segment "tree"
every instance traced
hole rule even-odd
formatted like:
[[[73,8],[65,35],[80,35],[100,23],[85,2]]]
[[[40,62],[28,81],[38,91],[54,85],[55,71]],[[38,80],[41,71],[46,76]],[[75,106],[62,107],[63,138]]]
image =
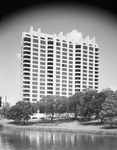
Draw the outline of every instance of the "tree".
[[[61,96],[57,96],[56,101],[56,112],[60,114],[68,112],[68,101],[67,97],[63,96],[59,97]]]
[[[67,103],[67,99],[66,97],[62,97],[54,95],[52,95],[48,96],[50,95],[47,96],[42,98],[42,100],[38,103],[39,105],[40,110],[46,112],[44,113],[48,114],[51,119],[51,122],[53,122],[54,116],[56,113],[60,113],[58,114],[64,113],[66,112],[68,107],[66,106],[68,106]]]
[[[98,93],[94,90],[88,90],[84,93],[84,97],[81,105],[81,115],[86,119],[84,120],[89,120],[94,114],[95,116],[95,114],[97,107],[97,99]]]
[[[113,95],[109,95],[108,98],[107,96],[105,101],[102,105],[102,109],[100,113],[100,118],[101,118],[104,119],[102,118],[112,117],[116,117],[117,115],[117,98],[115,94],[117,93],[113,93]]]
[[[51,122],[53,122],[53,119],[57,109],[56,106],[56,98],[58,98],[54,95],[49,95],[45,97],[43,97],[42,102],[42,104],[44,107],[46,114],[48,114],[51,119]]]
[[[76,93],[69,97],[69,111],[74,114],[75,118],[76,120],[77,118],[77,116],[80,115],[81,111],[81,106],[84,96],[85,95],[81,92],[76,92]]]
[[[102,109],[102,105],[104,102],[106,98],[106,97],[105,93],[101,91],[102,92],[97,93],[96,99],[95,102],[95,107],[94,112],[96,119],[100,119],[99,118],[101,119],[99,113],[100,115],[100,113]]]
[[[35,112],[35,110],[33,104],[32,104],[29,102],[20,101],[15,104],[17,105],[12,106],[8,111],[6,115],[7,120],[8,119],[12,119],[17,122],[23,122],[24,125],[25,123],[25,122],[29,120],[31,115]]]

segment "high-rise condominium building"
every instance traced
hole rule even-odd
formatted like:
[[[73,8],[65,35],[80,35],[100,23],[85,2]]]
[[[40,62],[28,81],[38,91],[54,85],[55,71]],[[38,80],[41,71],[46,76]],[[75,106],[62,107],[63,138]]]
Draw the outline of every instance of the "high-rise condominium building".
[[[82,34],[75,30],[69,33],[65,37],[61,31],[59,35],[53,34],[53,35],[42,33],[39,28],[38,31],[34,31],[32,26],[29,32],[23,32],[22,36],[21,49],[21,99],[28,101],[35,102],[39,100],[44,96],[49,95],[56,95],[65,96],[69,97],[77,91],[83,91],[87,88],[98,90],[99,76],[99,50],[98,46],[95,41],[95,38],[90,39],[88,35],[85,39],[82,38]]]

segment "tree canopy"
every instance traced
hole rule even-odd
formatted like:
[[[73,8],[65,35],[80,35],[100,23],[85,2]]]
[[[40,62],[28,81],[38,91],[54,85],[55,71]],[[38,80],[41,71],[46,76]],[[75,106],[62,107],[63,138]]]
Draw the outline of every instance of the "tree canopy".
[[[32,104],[29,102],[20,101],[15,104],[17,105],[12,106],[8,111],[6,115],[7,120],[8,119],[12,119],[17,122],[19,122],[19,121],[24,123],[25,125],[25,122],[29,120],[31,115],[35,112],[35,110],[33,104]]]

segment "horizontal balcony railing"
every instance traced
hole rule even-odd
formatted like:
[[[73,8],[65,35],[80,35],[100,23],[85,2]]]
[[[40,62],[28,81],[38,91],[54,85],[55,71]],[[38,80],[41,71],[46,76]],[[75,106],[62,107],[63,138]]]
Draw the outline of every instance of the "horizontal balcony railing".
[[[31,49],[31,47],[29,46],[23,46],[23,51],[30,51]]]
[[[31,43],[26,41],[24,41],[23,44],[23,46],[31,46]]]

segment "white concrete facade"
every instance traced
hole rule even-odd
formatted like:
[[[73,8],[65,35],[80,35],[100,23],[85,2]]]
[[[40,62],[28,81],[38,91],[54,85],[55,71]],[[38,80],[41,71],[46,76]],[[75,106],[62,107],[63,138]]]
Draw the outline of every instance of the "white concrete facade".
[[[31,27],[29,32],[22,32],[21,53],[21,100],[36,102],[40,100],[43,96],[50,95],[70,96],[77,91],[83,91],[87,88],[98,90],[99,85],[99,48],[95,41],[95,38],[90,39],[88,35],[85,39],[82,38],[82,34],[75,30],[74,30],[65,36],[64,37],[62,31],[58,36],[55,34],[51,35],[47,34],[41,32],[41,28],[36,31],[33,30],[33,27]]]

